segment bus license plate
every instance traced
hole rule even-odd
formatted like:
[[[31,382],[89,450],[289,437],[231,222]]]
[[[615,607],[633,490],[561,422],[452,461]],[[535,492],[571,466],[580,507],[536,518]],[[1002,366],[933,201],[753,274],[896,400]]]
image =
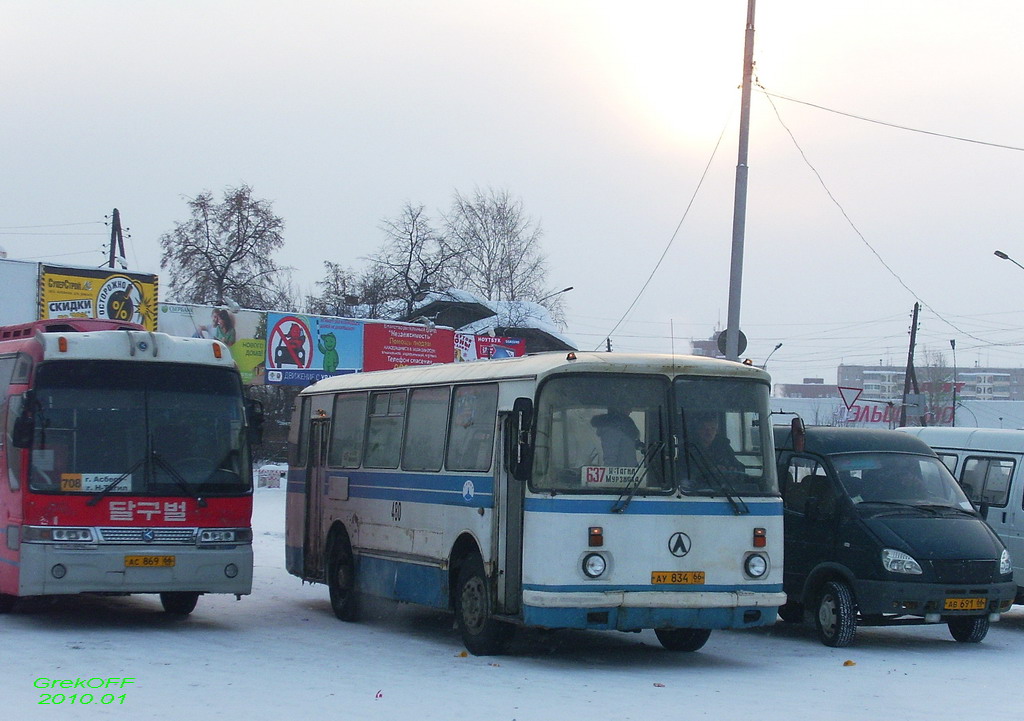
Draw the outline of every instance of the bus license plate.
[[[163,567],[175,567],[176,557],[172,555],[127,555],[124,560],[125,567],[144,567],[148,568]]]
[[[679,585],[696,585],[705,583],[705,571],[667,572],[658,572],[656,571],[651,573],[651,581],[652,585],[668,584]]]
[[[989,604],[987,598],[945,598],[944,610],[985,610]]]

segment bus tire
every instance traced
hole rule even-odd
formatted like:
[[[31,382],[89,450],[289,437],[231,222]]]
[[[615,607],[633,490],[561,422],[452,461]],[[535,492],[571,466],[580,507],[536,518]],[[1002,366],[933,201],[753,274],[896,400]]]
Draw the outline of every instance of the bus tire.
[[[166,592],[159,594],[161,603],[165,612],[168,614],[178,616],[188,616],[195,608],[200,594],[196,592]]]
[[[455,600],[455,609],[457,622],[466,650],[475,655],[497,655],[504,652],[513,632],[513,626],[493,619],[494,603],[481,558],[475,554],[466,559],[459,569]]]
[[[674,652],[695,652],[702,648],[708,640],[711,633],[711,629],[677,628],[675,629],[655,629],[655,634],[661,644],[666,650]]]
[[[956,617],[949,620],[947,625],[952,636],[957,642],[966,643],[980,643],[986,636],[990,626],[990,622],[987,615],[976,616]]]
[[[856,631],[857,614],[853,594],[849,586],[844,581],[830,581],[825,583],[818,595],[818,601],[815,618],[820,641],[825,645],[832,647],[848,647],[853,641]]]
[[[338,619],[347,622],[356,621],[358,616],[358,595],[356,590],[354,558],[349,541],[344,533],[338,533],[331,545],[328,557],[327,578],[332,610]]]

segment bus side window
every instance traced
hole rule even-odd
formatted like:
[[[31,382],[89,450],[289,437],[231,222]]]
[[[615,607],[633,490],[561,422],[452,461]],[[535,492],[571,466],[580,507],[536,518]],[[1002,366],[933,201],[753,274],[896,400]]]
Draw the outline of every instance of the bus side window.
[[[451,419],[446,462],[446,468],[450,470],[471,471],[486,471],[490,469],[494,443],[494,431],[496,424],[497,400],[497,385],[492,385],[458,386],[454,393],[451,408]]]
[[[335,398],[332,415],[332,433],[330,444],[328,466],[338,468],[358,468],[361,462],[366,423],[366,407],[367,397],[365,393],[341,394]]]
[[[402,390],[376,393],[371,396],[365,455],[365,466],[373,468],[397,468],[400,460],[406,404],[406,392]]]

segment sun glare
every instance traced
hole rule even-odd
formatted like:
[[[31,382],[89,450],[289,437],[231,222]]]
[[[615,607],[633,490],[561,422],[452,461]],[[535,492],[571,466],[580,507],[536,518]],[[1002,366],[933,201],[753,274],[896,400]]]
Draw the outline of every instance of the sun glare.
[[[638,122],[651,128],[659,136],[658,141],[685,144],[717,136],[728,121],[737,117],[739,102],[738,87],[741,81],[744,16],[733,7],[715,8],[713,3],[642,2],[628,5],[605,4],[600,12],[604,25],[605,57],[616,88]]]

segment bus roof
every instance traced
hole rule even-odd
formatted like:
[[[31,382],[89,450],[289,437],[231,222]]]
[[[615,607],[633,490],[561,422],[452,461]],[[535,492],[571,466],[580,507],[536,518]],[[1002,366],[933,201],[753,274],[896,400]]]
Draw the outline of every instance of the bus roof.
[[[634,354],[574,351],[542,353],[518,358],[405,367],[398,369],[347,374],[324,379],[304,389],[301,394],[308,395],[360,389],[519,379],[532,379],[559,373],[609,372],[662,374],[671,376],[686,375],[744,378],[770,382],[770,376],[761,369],[735,362],[696,356],[660,354]]]
[[[63,360],[115,360],[137,362],[183,363],[220,366],[231,368],[236,366],[228,348],[218,341],[198,338],[186,338],[142,330],[102,330],[97,332],[39,333],[36,338],[42,347],[42,357],[44,361]]]

